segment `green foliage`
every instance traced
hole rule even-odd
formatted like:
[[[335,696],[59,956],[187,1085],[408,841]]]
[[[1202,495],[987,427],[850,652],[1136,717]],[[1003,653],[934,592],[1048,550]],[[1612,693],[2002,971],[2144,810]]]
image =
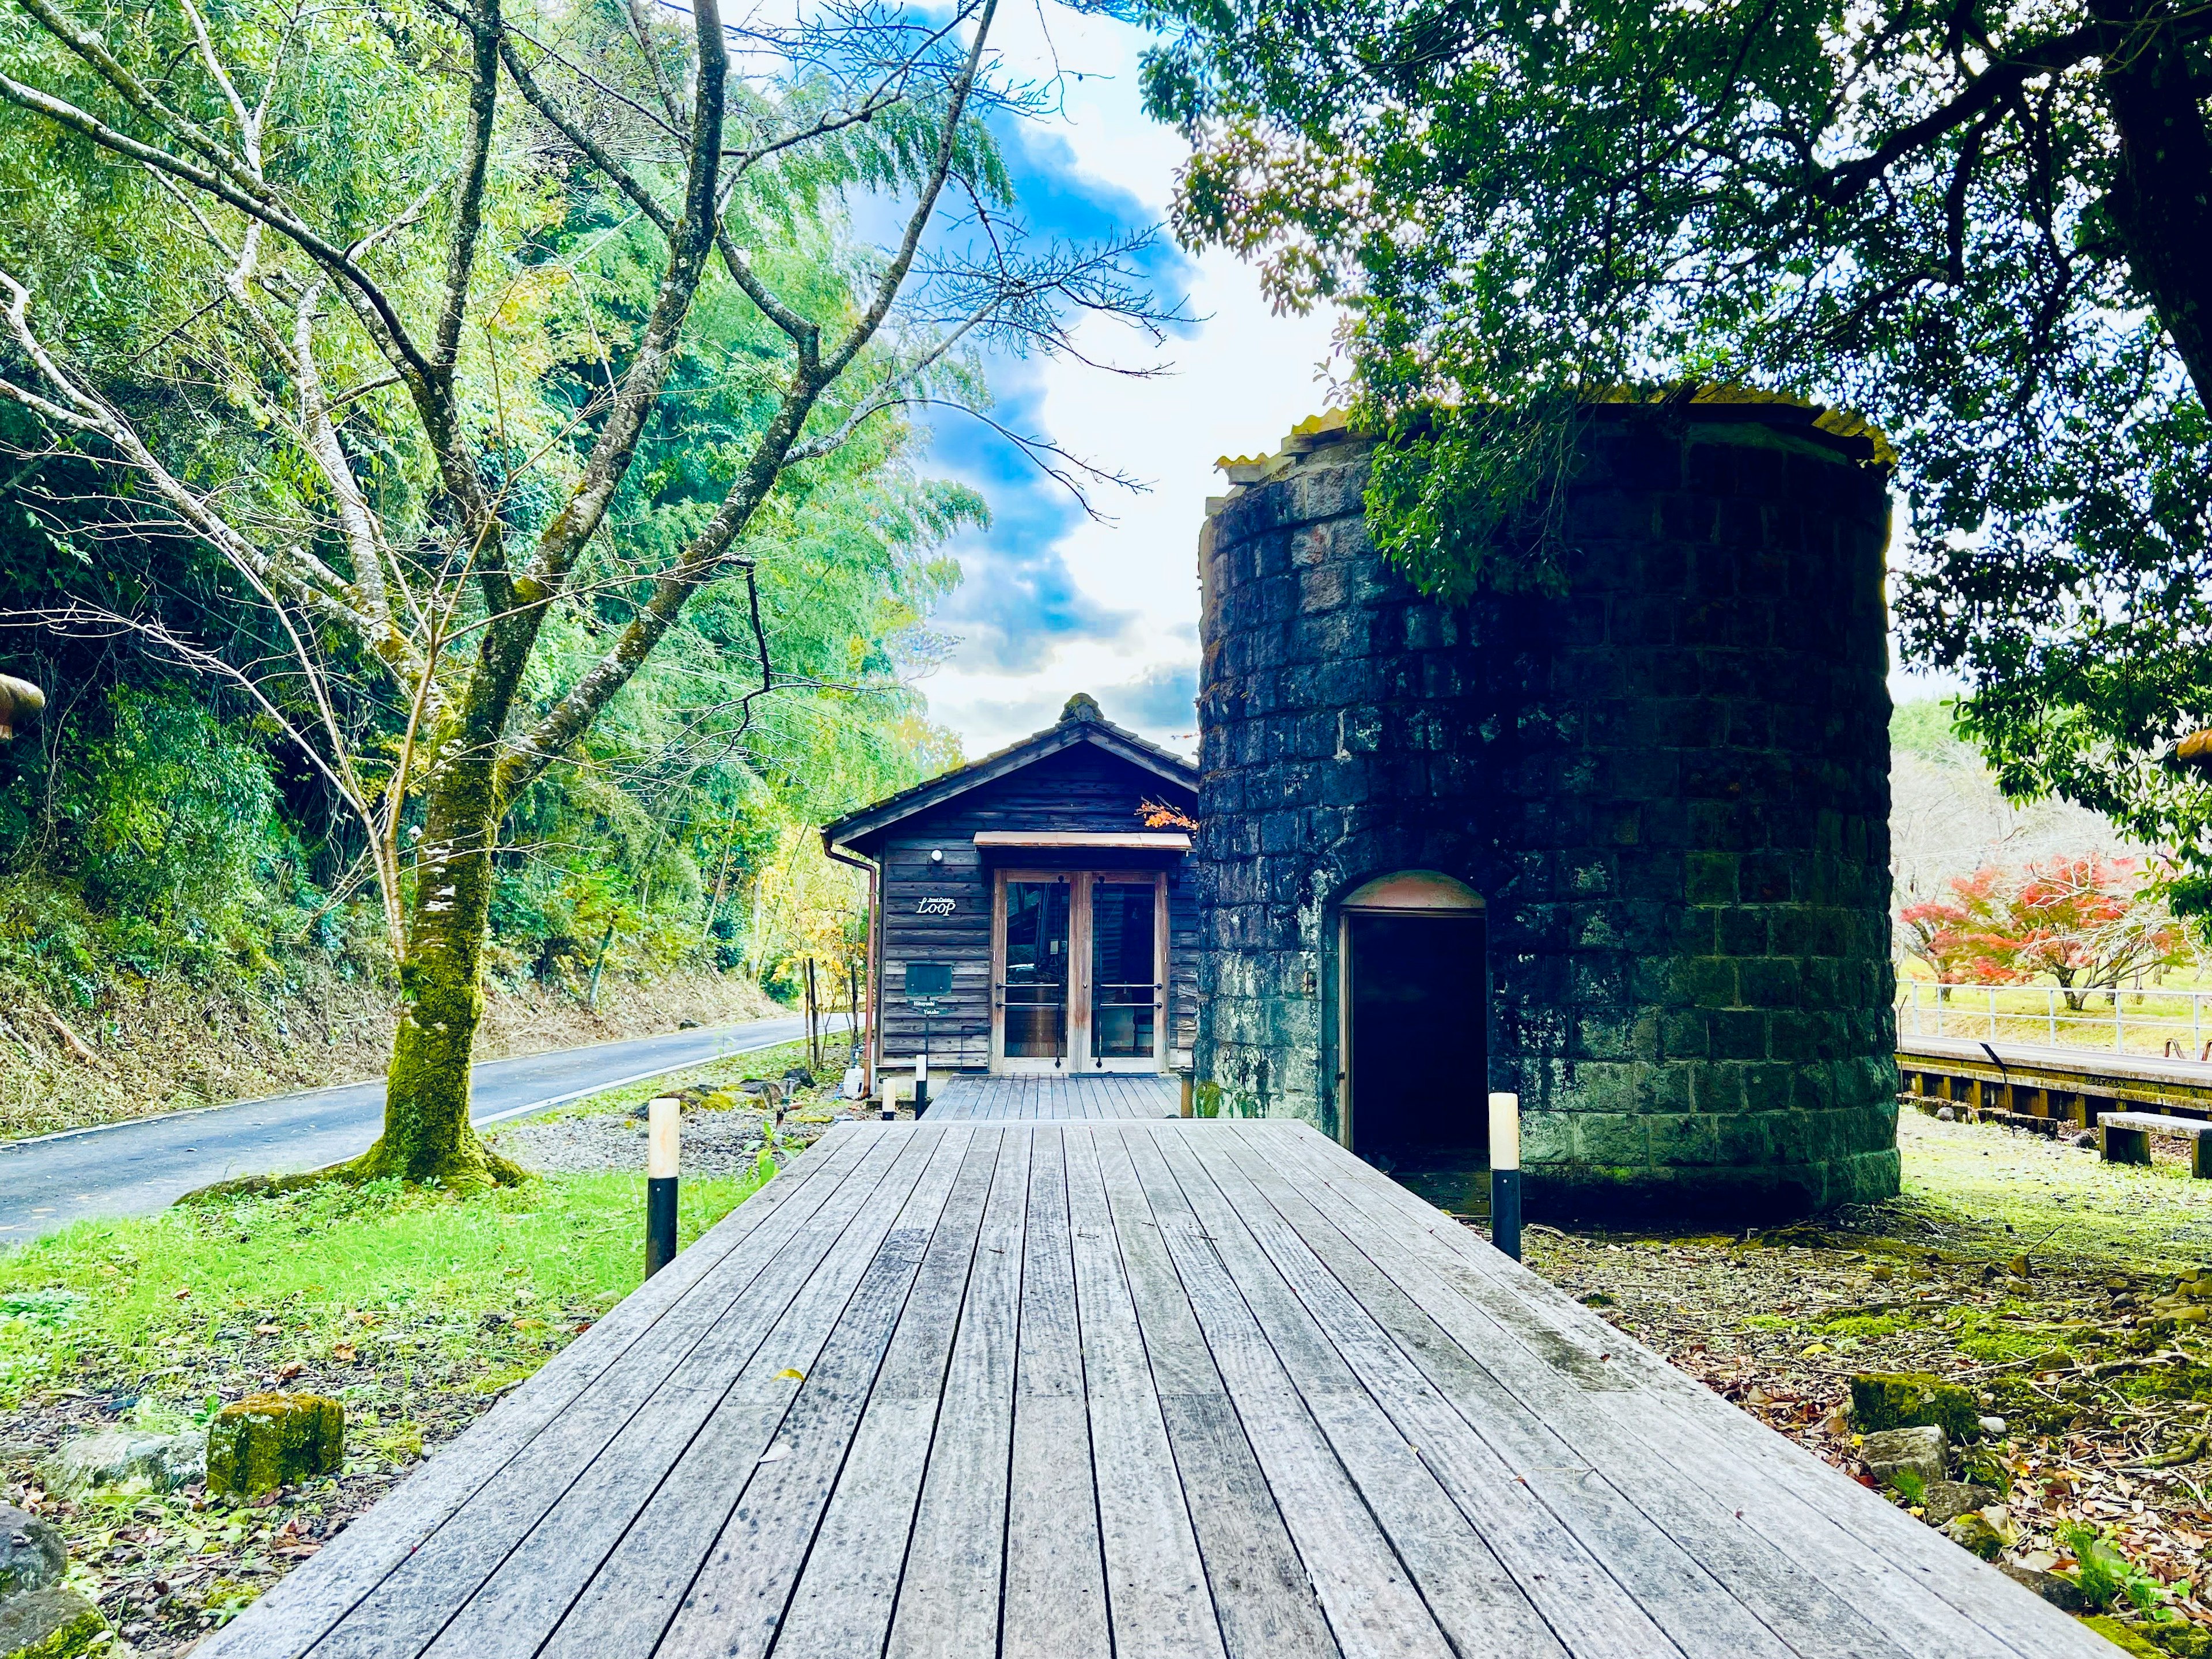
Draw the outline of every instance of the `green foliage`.
[[[2151,763],[2160,745],[2212,719],[2212,275],[2203,178],[2212,161],[2201,76],[2212,17],[2133,0],[2079,13],[2015,1],[1961,13],[1890,0],[1854,11],[1818,0],[1528,9],[1487,0],[1153,0],[1164,38],[1144,69],[1147,102],[1194,145],[1174,210],[1180,235],[1252,258],[1277,303],[1344,305],[1355,422],[1389,443],[1367,501],[1378,544],[1429,592],[1539,585],[1559,546],[1547,499],[1564,476],[1579,399],[1675,396],[1698,385],[1748,383],[1862,411],[1894,441],[1910,519],[1893,602],[1914,658],[1966,678],[1957,719],[2014,797],[2063,793],[2212,872],[2212,787]]]
[[[2159,1621],[2177,1617],[2167,1606],[2168,1594],[2163,1583],[2128,1560],[2108,1534],[2088,1522],[2063,1522],[2054,1530],[2060,1543],[2075,1555],[2077,1564],[2074,1577],[2083,1595],[2094,1607],[2107,1608],[2124,1604]]]
[[[593,967],[633,975],[702,956],[726,969],[748,957],[743,892],[786,830],[902,787],[953,756],[905,684],[933,607],[959,578],[941,543],[985,510],[973,492],[918,475],[919,432],[891,413],[782,482],[746,533],[758,592],[735,574],[703,585],[666,641],[558,769],[527,789],[504,824],[486,958],[493,972],[586,990]],[[283,731],[233,683],[182,676],[174,650],[116,627],[0,633],[0,662],[56,693],[43,726],[0,751],[0,959],[52,997],[89,1006],[118,973],[283,976],[294,952],[338,957],[362,975],[388,971],[360,826]],[[0,102],[0,262],[60,324],[76,362],[175,470],[252,529],[300,538],[343,572],[327,483],[301,445],[293,404],[230,303],[209,304],[216,261],[196,221],[146,171]],[[493,262],[459,374],[484,421],[480,466],[519,553],[561,506],[653,301],[665,250],[605,185],[548,161],[518,105],[492,149]],[[435,298],[466,88],[451,71],[449,23],[434,7],[333,8],[306,16],[248,3],[210,15],[216,39],[249,82],[270,75],[269,173],[343,241],[428,204],[417,229],[377,249],[377,277],[400,302],[422,307]],[[203,545],[170,532],[142,489],[104,468],[95,446],[69,440],[45,452],[36,422],[0,399],[0,443],[25,452],[0,478],[0,612],[21,623],[81,606],[143,617],[255,680],[283,717],[311,730],[316,711],[283,629]],[[549,708],[605,650],[738,476],[777,404],[784,337],[720,275],[700,289],[665,397],[524,687],[529,710]],[[834,322],[866,258],[843,221],[844,193],[901,187],[929,159],[932,107],[919,100],[824,144],[747,170],[732,204],[732,229],[787,298]],[[374,512],[427,582],[448,501],[404,396],[387,387],[349,404],[343,433]],[[337,715],[374,783],[398,762],[409,710],[353,641],[318,638]],[[187,16],[173,8],[118,35],[115,48],[194,118],[233,136],[232,112],[198,66]],[[98,106],[102,90],[92,71],[0,0],[0,70]],[[386,368],[363,334],[333,325],[319,337],[319,369],[332,389],[374,383]],[[1005,169],[979,130],[961,163],[985,201],[1005,200]],[[562,21],[587,55],[622,35],[618,6]],[[744,118],[769,123],[833,96],[828,84],[797,84],[781,112],[752,97]],[[866,359],[821,413],[841,420],[875,389]],[[980,390],[972,359],[951,353],[933,385]],[[756,696],[764,644],[778,690]],[[14,346],[0,343],[0,373],[22,374]]]

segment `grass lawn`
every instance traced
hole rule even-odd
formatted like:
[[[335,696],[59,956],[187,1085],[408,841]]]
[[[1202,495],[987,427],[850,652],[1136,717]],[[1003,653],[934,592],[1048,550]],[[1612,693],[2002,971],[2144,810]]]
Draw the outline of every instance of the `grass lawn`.
[[[0,1254],[0,1499],[46,1513],[70,1541],[74,1579],[119,1628],[122,1653],[171,1656],[234,1613],[397,1481],[426,1452],[464,1429],[505,1386],[526,1377],[641,1281],[645,1183],[641,1174],[558,1176],[468,1200],[380,1183],[167,1211],[145,1218],[85,1223]],[[194,1430],[216,1406],[271,1386],[331,1395],[347,1407],[347,1453],[343,1474],[252,1506],[129,1486],[72,1500],[48,1492],[40,1465],[53,1447],[75,1434],[125,1425],[160,1433]],[[760,1172],[744,1179],[686,1180],[681,1191],[681,1242],[688,1245],[762,1182]]]

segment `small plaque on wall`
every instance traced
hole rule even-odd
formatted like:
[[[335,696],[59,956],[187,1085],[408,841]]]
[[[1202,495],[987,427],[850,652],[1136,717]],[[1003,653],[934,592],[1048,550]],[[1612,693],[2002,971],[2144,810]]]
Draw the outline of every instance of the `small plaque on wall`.
[[[909,962],[904,967],[904,990],[908,997],[941,997],[950,994],[951,988],[952,964],[946,963],[926,962]]]
[[[943,916],[955,915],[957,901],[948,896],[923,898],[918,901],[915,913],[921,915]]]

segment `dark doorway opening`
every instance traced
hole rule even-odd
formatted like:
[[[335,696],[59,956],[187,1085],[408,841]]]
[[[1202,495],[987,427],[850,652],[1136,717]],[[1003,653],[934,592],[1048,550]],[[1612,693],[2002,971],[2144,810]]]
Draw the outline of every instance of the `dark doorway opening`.
[[[1347,911],[1345,915],[1351,1146],[1354,1153],[1403,1165],[1483,1164],[1488,1159],[1486,930],[1480,910],[1436,912]]]

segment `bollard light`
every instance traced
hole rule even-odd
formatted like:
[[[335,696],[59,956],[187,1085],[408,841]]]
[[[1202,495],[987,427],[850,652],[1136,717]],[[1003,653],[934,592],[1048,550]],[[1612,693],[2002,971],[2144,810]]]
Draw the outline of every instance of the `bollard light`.
[[[926,1051],[917,1055],[915,1061],[913,1101],[913,1109],[915,1119],[920,1120],[926,1113],[928,1104],[928,1059]]]
[[[680,1102],[673,1097],[653,1098],[648,1106],[648,1166],[647,1172],[646,1276],[650,1279],[677,1254],[678,1193],[680,1163]]]
[[[1516,1093],[1494,1091],[1489,1095],[1490,1149],[1492,1243],[1503,1253],[1517,1261],[1521,1255],[1522,1209],[1519,1105]]]

